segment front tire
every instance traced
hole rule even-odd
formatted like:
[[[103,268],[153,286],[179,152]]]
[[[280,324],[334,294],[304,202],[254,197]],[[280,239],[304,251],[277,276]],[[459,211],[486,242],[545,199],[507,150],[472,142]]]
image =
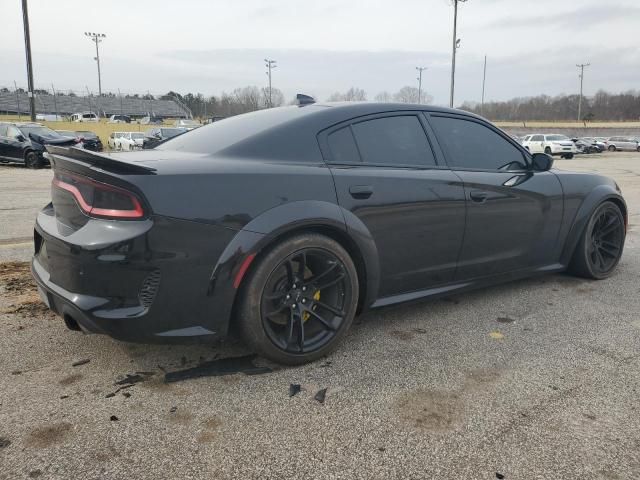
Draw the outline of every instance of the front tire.
[[[605,201],[595,209],[580,238],[569,267],[570,272],[581,277],[600,280],[609,277],[615,269],[622,255],[626,233],[623,214],[617,205],[609,201]]]
[[[37,153],[33,151],[28,151],[25,156],[25,164],[26,168],[33,169],[39,169],[43,167],[43,161]]]
[[[616,150],[616,147],[614,145],[610,145],[608,148],[608,151],[613,152],[617,151]]]
[[[301,234],[279,243],[258,260],[243,284],[239,299],[238,320],[242,337],[253,350],[268,359],[282,364],[297,365],[314,361],[326,355],[336,348],[350,327],[357,309],[359,289],[357,272],[350,256],[340,244],[330,238],[316,234]]]
[[[544,152],[544,153],[548,155],[552,155],[552,151],[550,147],[545,147]]]

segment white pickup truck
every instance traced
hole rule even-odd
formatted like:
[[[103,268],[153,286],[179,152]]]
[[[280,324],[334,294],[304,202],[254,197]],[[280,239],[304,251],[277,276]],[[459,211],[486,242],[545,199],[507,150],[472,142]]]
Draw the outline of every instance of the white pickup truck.
[[[573,141],[568,136],[557,134],[531,134],[524,137],[521,144],[532,153],[545,153],[549,155],[558,155],[562,158],[573,158],[574,154],[578,153],[577,149]]]

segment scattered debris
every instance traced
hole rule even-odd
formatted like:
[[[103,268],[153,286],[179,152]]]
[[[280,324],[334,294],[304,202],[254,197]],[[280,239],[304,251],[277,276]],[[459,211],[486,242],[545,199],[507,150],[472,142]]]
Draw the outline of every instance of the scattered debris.
[[[11,375],[21,375],[22,373],[23,372],[19,370],[15,370],[11,372]]]
[[[506,477],[504,475],[498,472],[496,472],[496,477],[498,480],[502,480]]]
[[[86,358],[88,359],[83,359],[76,361],[72,363],[72,367],[76,367],[79,366],[84,365],[90,362],[90,359]]]
[[[495,320],[500,323],[511,323],[515,322],[515,319],[508,317],[499,317]]]
[[[8,439],[4,437],[0,437],[0,448],[4,448],[8,447],[11,443],[12,442]]]
[[[332,361],[327,361],[322,364],[318,366],[321,368],[325,368],[333,366],[332,365]]]
[[[64,395],[60,396],[60,399],[65,399],[69,398],[69,395]]]
[[[110,421],[119,421],[119,418],[117,416],[113,415],[110,417]]]
[[[504,337],[504,336],[501,332],[497,331],[494,331],[489,333],[489,336],[494,339],[498,340],[502,340]]]
[[[325,388],[320,390],[315,394],[314,399],[320,403],[323,404],[325,400],[326,396],[327,388]]]
[[[289,389],[289,397],[293,397],[294,396],[301,391],[301,385],[299,384],[290,384]]]
[[[42,472],[40,469],[36,469],[29,472],[29,478],[39,478],[41,475],[42,477]]]
[[[174,406],[170,408],[170,413],[175,413],[177,410],[177,406]]]
[[[387,451],[386,450],[386,448],[384,447],[380,447],[377,449],[381,452]]]
[[[426,334],[427,332],[427,330],[423,328],[413,328],[412,331],[419,334]]]
[[[129,392],[123,392],[122,395],[126,398],[130,398],[132,394]]]
[[[204,362],[195,367],[190,368],[165,374],[165,382],[168,383],[208,376],[217,376],[232,375],[238,373],[243,373],[247,375],[254,375],[272,372],[272,369],[268,367],[256,366],[253,362],[256,357],[255,355],[249,355],[247,356],[226,358]]]
[[[155,375],[155,372],[135,372],[135,374],[126,374],[125,378],[121,380],[115,382],[115,385],[133,385],[137,383],[143,382],[147,380],[152,376]]]
[[[124,385],[120,387],[113,392],[109,393],[106,396],[105,394],[105,398],[111,398],[115,397],[115,395],[121,391],[132,387],[133,385],[134,384],[130,384],[128,385]],[[124,395],[128,397],[131,395],[129,394],[130,395]],[[124,392],[127,393],[129,392]]]

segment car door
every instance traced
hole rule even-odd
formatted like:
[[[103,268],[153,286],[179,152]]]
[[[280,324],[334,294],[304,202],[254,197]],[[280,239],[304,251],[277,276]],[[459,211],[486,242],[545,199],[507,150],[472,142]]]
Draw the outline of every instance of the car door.
[[[532,153],[543,153],[545,149],[545,140],[544,135],[532,135],[529,146],[530,146],[529,151]]]
[[[8,125],[0,123],[0,159],[3,159],[7,157],[8,146],[9,140],[7,137],[7,131]]]
[[[23,149],[27,140],[26,138],[19,129],[12,125],[8,125],[7,130],[6,137],[4,137],[3,149],[5,153],[4,156],[13,160],[24,160]]]
[[[535,172],[528,167],[530,160],[529,156],[502,132],[485,122],[469,117],[431,113],[428,118],[437,136],[437,143],[442,149],[450,167],[463,180],[467,205],[466,227],[456,275],[457,279],[470,279],[551,264],[558,260],[552,258],[562,220],[563,196],[560,183],[555,174],[549,171]]]
[[[419,112],[401,112],[363,117],[334,127],[322,133],[319,138],[324,157],[330,165],[334,178],[339,204],[367,228],[377,248],[380,267],[380,281],[379,298],[420,290],[452,281],[463,236],[465,211],[464,190],[458,177],[437,161],[425,131],[426,123]]]

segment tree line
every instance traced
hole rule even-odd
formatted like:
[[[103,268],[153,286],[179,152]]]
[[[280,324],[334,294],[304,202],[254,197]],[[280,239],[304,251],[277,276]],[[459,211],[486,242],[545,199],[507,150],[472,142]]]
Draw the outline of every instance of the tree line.
[[[550,121],[577,120],[578,115],[579,95],[573,95],[561,95],[555,96],[541,95],[533,97],[520,97],[505,101],[489,102],[482,105],[477,103],[465,102],[460,108],[481,115],[493,121],[529,121],[533,120]],[[614,94],[601,90],[591,97],[582,97],[581,120],[585,122],[596,121],[640,121],[640,91],[634,90],[622,93]]]

